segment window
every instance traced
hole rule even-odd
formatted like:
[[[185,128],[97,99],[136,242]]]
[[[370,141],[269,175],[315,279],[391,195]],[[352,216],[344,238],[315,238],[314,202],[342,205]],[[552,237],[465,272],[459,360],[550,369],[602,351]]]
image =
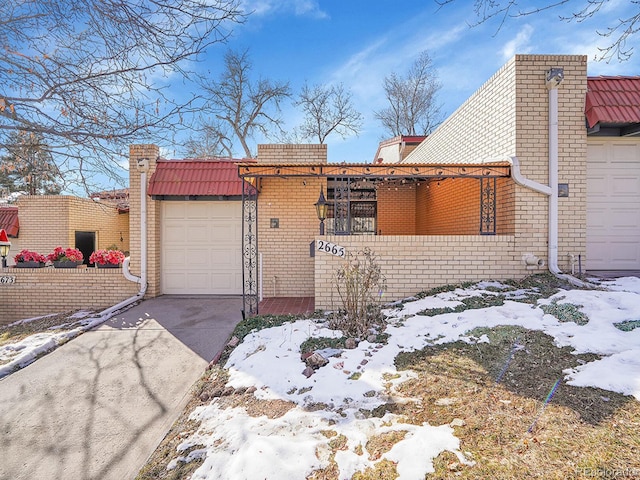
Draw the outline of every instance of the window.
[[[377,208],[375,187],[371,181],[346,178],[328,178],[327,193],[329,204],[327,224],[327,233],[340,235],[376,234],[376,216]]]

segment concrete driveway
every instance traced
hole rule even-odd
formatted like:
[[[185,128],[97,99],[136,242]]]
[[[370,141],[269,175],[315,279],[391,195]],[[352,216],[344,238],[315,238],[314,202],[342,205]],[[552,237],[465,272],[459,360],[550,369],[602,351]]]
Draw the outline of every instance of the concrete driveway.
[[[117,480],[133,479],[185,406],[192,386],[201,376],[209,363],[224,346],[236,324],[241,320],[242,297],[200,297],[163,296],[144,301],[93,330],[87,332],[23,369],[0,380],[0,480],[32,479]]]

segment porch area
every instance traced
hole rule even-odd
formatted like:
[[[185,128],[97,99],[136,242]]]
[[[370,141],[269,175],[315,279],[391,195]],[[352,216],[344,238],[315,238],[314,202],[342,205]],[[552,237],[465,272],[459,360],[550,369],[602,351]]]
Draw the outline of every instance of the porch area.
[[[273,297],[269,298],[265,298],[258,304],[258,315],[303,315],[312,313],[315,309],[315,301],[314,297]]]

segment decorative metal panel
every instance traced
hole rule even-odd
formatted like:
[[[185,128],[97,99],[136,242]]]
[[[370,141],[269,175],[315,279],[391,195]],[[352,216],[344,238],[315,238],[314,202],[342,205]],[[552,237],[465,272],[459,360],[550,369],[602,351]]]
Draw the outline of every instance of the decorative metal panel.
[[[242,247],[243,269],[243,316],[257,314],[259,301],[258,292],[258,221],[257,194],[257,189],[247,182],[243,182],[242,209]]]
[[[480,181],[481,198],[480,217],[480,234],[485,235],[496,235],[496,178],[481,178]]]

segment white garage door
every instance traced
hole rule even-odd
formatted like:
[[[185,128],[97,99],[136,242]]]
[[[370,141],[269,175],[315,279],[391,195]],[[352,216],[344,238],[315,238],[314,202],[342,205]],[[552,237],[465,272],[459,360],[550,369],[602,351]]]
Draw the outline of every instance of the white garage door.
[[[163,294],[242,294],[241,223],[241,201],[162,201],[161,229],[162,288]]]
[[[619,270],[640,269],[640,140],[624,139],[595,140],[590,138],[588,145],[587,168],[587,270]]]

